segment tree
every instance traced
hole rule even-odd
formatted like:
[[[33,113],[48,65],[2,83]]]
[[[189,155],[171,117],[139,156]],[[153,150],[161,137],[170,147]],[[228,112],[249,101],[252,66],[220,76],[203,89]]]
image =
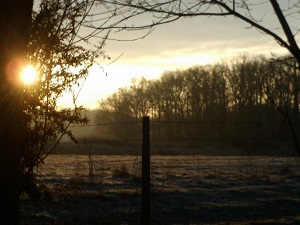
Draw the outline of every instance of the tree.
[[[105,126],[107,138],[116,138],[123,139],[128,127],[122,131],[120,124],[127,123],[144,115],[145,103],[153,124],[152,129],[154,141],[171,141],[175,140],[179,142],[214,140],[214,144],[233,144],[236,148],[236,144],[257,144],[258,150],[261,145],[276,143],[290,144],[289,128],[285,120],[266,99],[267,93],[272,93],[273,101],[276,106],[285,109],[293,109],[294,105],[293,100],[294,96],[293,77],[282,75],[287,72],[286,64],[274,64],[272,60],[260,55],[253,57],[245,55],[220,64],[193,67],[185,70],[165,71],[160,79],[149,81],[143,79],[135,82],[129,87],[122,89],[100,102],[96,123],[102,124],[107,121],[118,126]],[[105,138],[103,129],[97,131]]]
[[[250,26],[250,28],[255,28],[259,31],[274,38],[279,45],[287,49],[297,60],[300,64],[300,51],[295,37],[300,28],[296,22],[299,22],[298,11],[300,5],[299,1],[294,0],[281,2],[280,5],[277,0],[261,1],[254,2],[249,0],[236,1],[234,0],[223,1],[225,0],[203,0],[195,1],[175,0],[165,1],[155,0],[147,1],[137,0],[133,1],[121,0],[102,0],[98,2],[105,7],[111,9],[107,12],[114,16],[115,20],[113,28],[121,30],[134,30],[151,29],[155,26],[170,23],[182,18],[199,17],[203,16],[210,17],[227,17],[231,16],[240,19]],[[269,16],[273,12],[279,23],[279,28],[275,29],[265,24],[263,19],[266,14]],[[263,8],[269,10],[261,15],[255,13]],[[142,16],[147,18],[143,20],[136,20]]]
[[[33,0],[13,0],[9,1],[1,1],[0,6],[0,30],[1,34],[0,41],[0,84],[1,82],[0,91],[0,139],[0,203],[0,224],[17,224],[17,214],[18,208],[20,179],[19,172],[21,153],[25,142],[24,135],[24,128],[22,106],[22,89],[18,80],[18,76],[21,65],[26,61],[26,49],[29,39],[31,16]]]
[[[78,86],[80,91],[81,84],[87,77],[90,68],[100,56],[104,56],[103,48],[104,40],[98,47],[87,49],[79,44],[78,31],[80,28],[80,23],[75,26],[75,21],[80,21],[85,13],[87,5],[76,2],[64,4],[59,1],[51,1],[43,0],[40,5],[40,10],[33,13],[33,17],[31,29],[31,36],[29,44],[28,59],[31,63],[36,66],[39,72],[38,78],[33,85],[25,87],[24,106],[24,112],[26,116],[27,128],[27,142],[22,157],[22,171],[24,179],[32,179],[33,173],[33,169],[41,163],[53,150],[63,135],[67,135],[72,141],[77,142],[69,128],[70,124],[85,124],[89,121],[86,116],[82,115],[83,107],[76,104],[76,100],[79,93],[74,92],[74,86]],[[73,108],[58,108],[57,103],[58,99],[66,92],[73,92]],[[55,142],[51,147],[47,146],[50,140]]]
[[[74,85],[78,87],[79,93],[81,83],[86,79],[89,67],[96,62],[97,57],[105,57],[103,49],[109,30],[89,29],[86,25],[96,23],[91,14],[92,9],[97,6],[94,0],[70,0],[66,1],[60,0],[41,0],[40,11],[32,13],[33,0],[13,0],[1,2],[0,7],[0,49],[1,53],[0,60],[0,102],[1,106],[0,113],[1,118],[0,123],[1,140],[0,157],[0,224],[18,224],[18,204],[21,190],[26,189],[27,181],[33,174],[33,168],[41,163],[54,147],[47,149],[47,142],[54,140],[58,141],[65,134],[75,141],[74,137],[68,127],[72,123],[85,123],[89,120],[82,114],[83,106],[77,106],[76,101],[78,93],[73,92],[74,109],[60,109],[57,105],[57,99],[67,91],[74,92]],[[20,81],[20,69],[30,62],[39,69],[39,77],[33,86],[24,86]],[[34,20],[31,25],[32,15]]]
[[[299,70],[300,60],[300,49],[296,38],[299,33],[299,8],[300,4],[298,0],[282,1],[279,4],[277,0],[259,1],[243,0],[239,1],[231,0],[226,1],[222,0],[201,0],[197,1],[177,0],[169,0],[165,1],[155,0],[146,1],[140,0],[101,0],[102,5],[110,10],[107,12],[114,16],[114,29],[125,30],[143,30],[148,29],[150,33],[153,27],[160,25],[170,23],[182,18],[197,17],[227,17],[231,16],[243,21],[251,27],[249,28],[254,28],[274,39],[279,45],[287,50],[297,62],[297,66],[289,65]],[[271,16],[273,21],[278,21],[278,27],[272,27],[263,21],[265,16]],[[295,138],[295,145],[300,156],[300,148]],[[258,12],[262,9],[268,9],[260,17]],[[293,136],[295,137],[293,130],[293,123],[290,123]],[[288,111],[284,114],[290,122]],[[143,19],[137,19],[143,16],[151,20]],[[299,83],[297,78],[294,83]],[[272,12],[275,18],[272,17]]]

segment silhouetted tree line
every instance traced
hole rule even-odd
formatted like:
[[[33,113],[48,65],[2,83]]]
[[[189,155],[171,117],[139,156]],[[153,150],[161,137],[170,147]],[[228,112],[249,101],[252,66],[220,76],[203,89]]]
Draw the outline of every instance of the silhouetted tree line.
[[[143,78],[139,80],[133,80],[131,86],[123,88],[100,102],[100,106],[96,119],[97,123],[105,122],[110,123],[124,123],[117,126],[98,126],[99,136],[110,138],[119,138],[124,139],[132,137],[132,131],[137,130],[139,134],[141,124],[129,122],[140,121],[143,115],[150,115],[151,121],[152,140],[206,140],[210,141],[233,140],[264,140],[280,138],[288,140],[292,140],[286,117],[281,113],[289,113],[293,126],[297,131],[299,116],[299,74],[296,61],[288,58],[282,58],[278,60],[268,59],[263,56],[249,56],[245,55],[226,62],[203,66],[196,66],[188,69],[164,72],[158,80],[147,80]]]

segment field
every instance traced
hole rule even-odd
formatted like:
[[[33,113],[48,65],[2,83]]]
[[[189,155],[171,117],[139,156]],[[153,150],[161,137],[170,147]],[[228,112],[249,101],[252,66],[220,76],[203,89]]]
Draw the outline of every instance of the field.
[[[300,159],[292,157],[261,157],[175,156],[151,156],[151,224],[300,224]],[[141,158],[136,156],[93,156],[93,163],[89,168],[89,162],[92,162],[87,155],[54,155],[49,157],[37,172],[38,179],[45,184],[44,199],[36,202],[28,201],[25,195],[21,208],[20,224],[136,224],[140,224],[141,187]]]

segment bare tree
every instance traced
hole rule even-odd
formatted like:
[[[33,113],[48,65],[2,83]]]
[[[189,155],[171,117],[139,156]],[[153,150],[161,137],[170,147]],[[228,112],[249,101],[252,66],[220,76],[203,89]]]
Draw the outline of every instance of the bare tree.
[[[260,0],[256,1],[246,0],[237,1],[233,0],[201,0],[197,1],[177,0],[170,0],[166,1],[154,0],[147,1],[139,0],[102,0],[98,3],[103,7],[107,9],[105,12],[106,15],[111,15],[113,19],[106,28],[112,28],[119,31],[124,30],[143,30],[148,29],[150,30],[156,26],[172,22],[182,18],[199,17],[234,17],[243,21],[250,26],[247,28],[254,28],[261,32],[274,38],[279,45],[287,49],[297,60],[300,64],[300,50],[297,41],[295,37],[298,33],[300,29],[299,24],[299,16],[300,4],[298,0],[294,0],[284,1],[279,4],[277,0],[270,0],[266,1]],[[276,17],[278,21],[278,28],[263,21],[265,16]],[[103,23],[101,25],[109,23],[102,18]],[[95,16],[102,15],[102,12],[94,15]],[[145,19],[139,19],[142,15]],[[106,26],[101,26],[102,30]],[[96,29],[99,27],[91,26]]]
[[[199,17],[234,17],[244,22],[251,28],[255,28],[260,32],[269,36],[275,40],[279,45],[287,50],[296,60],[298,64],[295,68],[299,70],[300,58],[300,50],[296,38],[300,30],[299,21],[300,2],[297,0],[291,0],[278,2],[277,0],[269,0],[265,1],[261,0],[254,1],[248,0],[242,0],[238,1],[232,0],[200,0],[196,1],[180,0],[169,0],[165,1],[159,0],[152,0],[148,1],[140,0],[102,0],[98,3],[107,9],[106,13],[113,16],[113,29],[117,29],[117,31],[128,30],[148,30],[150,33],[154,27],[160,25],[170,23],[182,18]],[[270,24],[265,21],[265,17],[270,17],[273,22],[277,20],[277,25]],[[299,156],[300,154],[300,148],[295,138],[295,143]],[[294,132],[293,123],[290,123],[292,134],[296,137]],[[285,113],[285,115],[290,122],[289,113]],[[140,19],[142,15],[145,19]],[[111,25],[106,28],[112,28]],[[96,29],[97,27],[92,27]]]

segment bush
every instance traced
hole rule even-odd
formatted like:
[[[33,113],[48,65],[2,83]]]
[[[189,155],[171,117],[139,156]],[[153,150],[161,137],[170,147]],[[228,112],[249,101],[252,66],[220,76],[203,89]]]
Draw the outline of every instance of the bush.
[[[121,168],[115,168],[117,169],[113,170],[113,177],[118,178],[126,178],[130,177],[130,175],[127,168],[123,162],[121,166],[119,167]]]

